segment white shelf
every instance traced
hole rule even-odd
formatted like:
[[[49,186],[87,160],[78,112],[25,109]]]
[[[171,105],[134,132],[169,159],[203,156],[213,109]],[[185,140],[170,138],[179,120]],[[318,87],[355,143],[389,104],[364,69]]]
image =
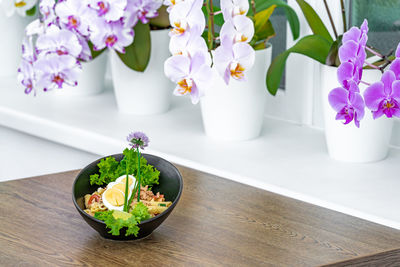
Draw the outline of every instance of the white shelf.
[[[349,164],[331,160],[327,155],[323,133],[315,129],[266,118],[262,136],[255,140],[243,142],[221,142],[210,139],[204,136],[199,106],[194,106],[186,99],[175,97],[172,109],[166,114],[151,116],[133,116],[118,113],[113,93],[109,90],[99,96],[85,97],[76,97],[44,95],[37,97],[25,96],[22,89],[16,89],[15,82],[10,80],[0,85],[0,124],[54,141],[93,153],[103,155],[118,153],[127,145],[125,138],[130,131],[143,130],[150,138],[150,148],[146,151],[160,156],[173,162],[243,183],[321,206],[395,228],[400,229],[400,174],[400,150],[392,148],[387,159],[378,163],[366,164]]]
[[[48,174],[65,171],[73,169],[78,169],[88,162],[96,160],[99,156],[94,154],[89,153],[33,136],[24,133],[0,126],[0,160],[1,164],[0,173],[0,181],[12,180],[22,178]]]

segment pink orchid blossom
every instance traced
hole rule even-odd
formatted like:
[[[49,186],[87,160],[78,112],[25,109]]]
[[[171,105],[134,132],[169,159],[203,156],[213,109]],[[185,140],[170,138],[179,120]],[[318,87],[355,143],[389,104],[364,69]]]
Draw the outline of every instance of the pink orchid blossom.
[[[254,35],[254,25],[252,20],[245,16],[236,16],[231,20],[229,20],[224,23],[221,29],[220,34],[221,38],[224,38],[226,36],[230,36],[235,43],[238,42],[245,42],[247,43],[251,41]]]
[[[336,120],[344,120],[343,124],[348,124],[354,120],[356,127],[360,128],[360,122],[363,118],[365,113],[364,109],[365,107],[364,101],[362,97],[359,93],[355,92],[351,92],[343,88],[338,87],[332,90],[329,94],[328,98],[331,106],[337,113]]]
[[[97,17],[96,11],[88,6],[88,2],[80,0],[66,0],[61,2],[57,3],[55,10],[56,14],[59,18],[60,25],[65,28],[69,30],[74,31],[84,36],[88,36],[90,32],[89,29],[90,26],[93,22],[93,18]]]
[[[65,83],[71,86],[76,86],[77,84],[78,77],[81,71],[81,67],[78,61],[71,55],[66,55],[48,54],[40,57],[38,59],[33,65],[35,69],[37,77],[36,76],[37,82],[36,86],[46,91],[58,88],[58,89],[62,88]]]
[[[178,55],[170,57],[165,63],[164,68],[166,76],[174,82],[178,84],[177,85],[173,93],[180,96],[189,94],[191,97],[192,103],[195,104],[199,102],[200,98],[204,93],[206,89],[210,84],[210,77],[212,77],[212,71],[210,67],[206,64],[206,59],[202,53],[197,53],[190,59],[187,57],[182,55]]]
[[[75,57],[79,56],[82,50],[82,47],[76,35],[72,32],[68,30],[64,29],[59,29],[56,25],[51,25],[47,30],[45,34],[40,35],[37,39],[36,44],[36,48],[39,52],[48,53],[55,53],[58,55],[70,55]]]
[[[236,16],[241,15],[246,15],[249,9],[249,4],[248,0],[221,0],[220,3],[223,14],[224,20],[227,21]]]
[[[89,3],[89,7],[97,11],[97,16],[102,17],[107,21],[115,21],[120,20],[122,16],[123,17],[125,10],[127,6],[127,0],[90,0]]]
[[[228,85],[231,77],[236,80],[240,80],[245,81],[246,79],[245,75],[247,70],[248,70],[253,66],[255,58],[255,52],[253,48],[248,44],[242,42],[233,44],[228,35],[222,41],[221,45],[215,50],[214,61],[215,66],[218,72],[224,80]]]
[[[191,29],[195,27],[199,27],[201,32],[203,32],[205,27],[205,18],[203,13],[201,9],[203,1],[201,0],[187,0],[183,2],[176,6],[172,10],[169,17],[170,19],[170,23],[173,28],[170,33],[170,36],[184,36]]]
[[[134,37],[134,33],[133,29],[125,27],[124,23],[122,21],[110,22],[100,21],[96,23],[92,29],[92,32],[90,36],[90,40],[92,41],[95,50],[100,50],[106,47],[111,49],[115,49],[117,51],[121,53],[125,53],[125,47],[130,45],[133,41]]]

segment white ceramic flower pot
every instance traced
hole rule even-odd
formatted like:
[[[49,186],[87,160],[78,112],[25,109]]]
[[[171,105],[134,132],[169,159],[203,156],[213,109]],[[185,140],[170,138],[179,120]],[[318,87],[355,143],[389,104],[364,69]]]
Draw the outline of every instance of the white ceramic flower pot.
[[[362,163],[378,161],[384,159],[388,153],[389,144],[392,132],[393,120],[385,117],[384,116],[374,121],[371,113],[366,107],[364,119],[360,121],[360,128],[355,127],[354,122],[343,126],[343,122],[335,120],[336,113],[329,104],[328,99],[328,94],[332,89],[340,86],[337,80],[337,67],[326,66],[321,64],[321,82],[322,98],[324,116],[325,134],[328,150],[330,157],[336,160],[351,162],[357,162]],[[380,71],[374,70],[364,70],[362,80],[368,83],[372,83],[380,80],[381,75]],[[367,86],[360,84],[360,90],[362,95]]]
[[[255,63],[253,67],[247,74],[247,81],[241,82],[231,79],[228,86],[214,69],[213,85],[205,91],[205,96],[200,99],[204,128],[207,136],[215,139],[229,141],[237,141],[253,139],[259,136],[263,125],[264,112],[267,90],[265,86],[265,81],[266,73],[271,61],[272,46],[267,49],[256,51]]]
[[[94,95],[101,93],[104,89],[104,83],[108,57],[107,54],[108,51],[104,51],[100,56],[89,62],[82,62],[82,72],[79,77],[78,81],[78,85],[74,87],[66,85],[60,90],[53,90],[59,95],[81,96]]]
[[[11,17],[7,17],[4,12],[4,10],[0,10],[0,31],[1,35],[0,50],[0,77],[17,76],[17,70],[19,66],[21,59],[21,49],[22,42],[24,35],[24,29],[29,23],[33,19],[30,17],[22,17],[17,14],[12,15]]]
[[[111,51],[110,56],[112,77],[117,104],[120,112],[138,115],[147,115],[163,113],[169,109],[173,90],[173,85],[166,77],[164,73],[164,61],[170,56],[169,49],[169,42],[168,29],[164,30],[159,30],[151,31],[151,40],[152,46],[149,64],[144,72],[138,72],[129,68],[123,63],[115,52]]]

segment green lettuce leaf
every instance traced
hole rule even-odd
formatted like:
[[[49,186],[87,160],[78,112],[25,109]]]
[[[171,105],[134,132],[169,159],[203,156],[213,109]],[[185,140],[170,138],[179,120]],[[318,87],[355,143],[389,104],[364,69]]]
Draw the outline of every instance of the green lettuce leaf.
[[[126,148],[123,152],[124,157],[120,162],[116,161],[114,157],[107,157],[106,159],[102,159],[98,165],[100,174],[94,174],[90,176],[90,182],[92,186],[94,184],[99,185],[107,184],[114,181],[119,177],[126,174],[127,170],[129,174],[131,174],[136,177],[138,177],[138,159],[136,150]],[[140,170],[142,181],[141,185],[145,186],[147,185],[151,186],[155,184],[159,184],[159,180],[160,172],[155,168],[152,165],[148,164],[146,159],[141,156],[140,161]]]
[[[148,209],[144,204],[140,202],[140,203],[136,204],[134,208],[131,213],[127,213],[119,211],[111,210],[106,211],[102,212],[96,212],[94,217],[106,223],[106,227],[110,229],[109,233],[116,236],[120,235],[120,232],[122,228],[126,227],[126,236],[132,235],[137,236],[140,229],[137,225],[142,221],[150,218],[150,213],[149,215]]]

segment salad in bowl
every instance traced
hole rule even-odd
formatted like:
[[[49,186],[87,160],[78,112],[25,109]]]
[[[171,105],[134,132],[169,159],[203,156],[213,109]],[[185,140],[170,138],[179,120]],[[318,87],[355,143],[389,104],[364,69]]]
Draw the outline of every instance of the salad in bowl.
[[[121,240],[139,239],[149,235],[168,217],[176,205],[182,193],[183,183],[181,174],[173,164],[157,156],[141,153],[140,149],[144,149],[148,144],[149,140],[145,134],[137,132],[127,136],[131,147],[125,149],[123,153],[104,157],[90,164],[79,173],[73,185],[73,201],[78,211],[87,223],[104,237]]]

